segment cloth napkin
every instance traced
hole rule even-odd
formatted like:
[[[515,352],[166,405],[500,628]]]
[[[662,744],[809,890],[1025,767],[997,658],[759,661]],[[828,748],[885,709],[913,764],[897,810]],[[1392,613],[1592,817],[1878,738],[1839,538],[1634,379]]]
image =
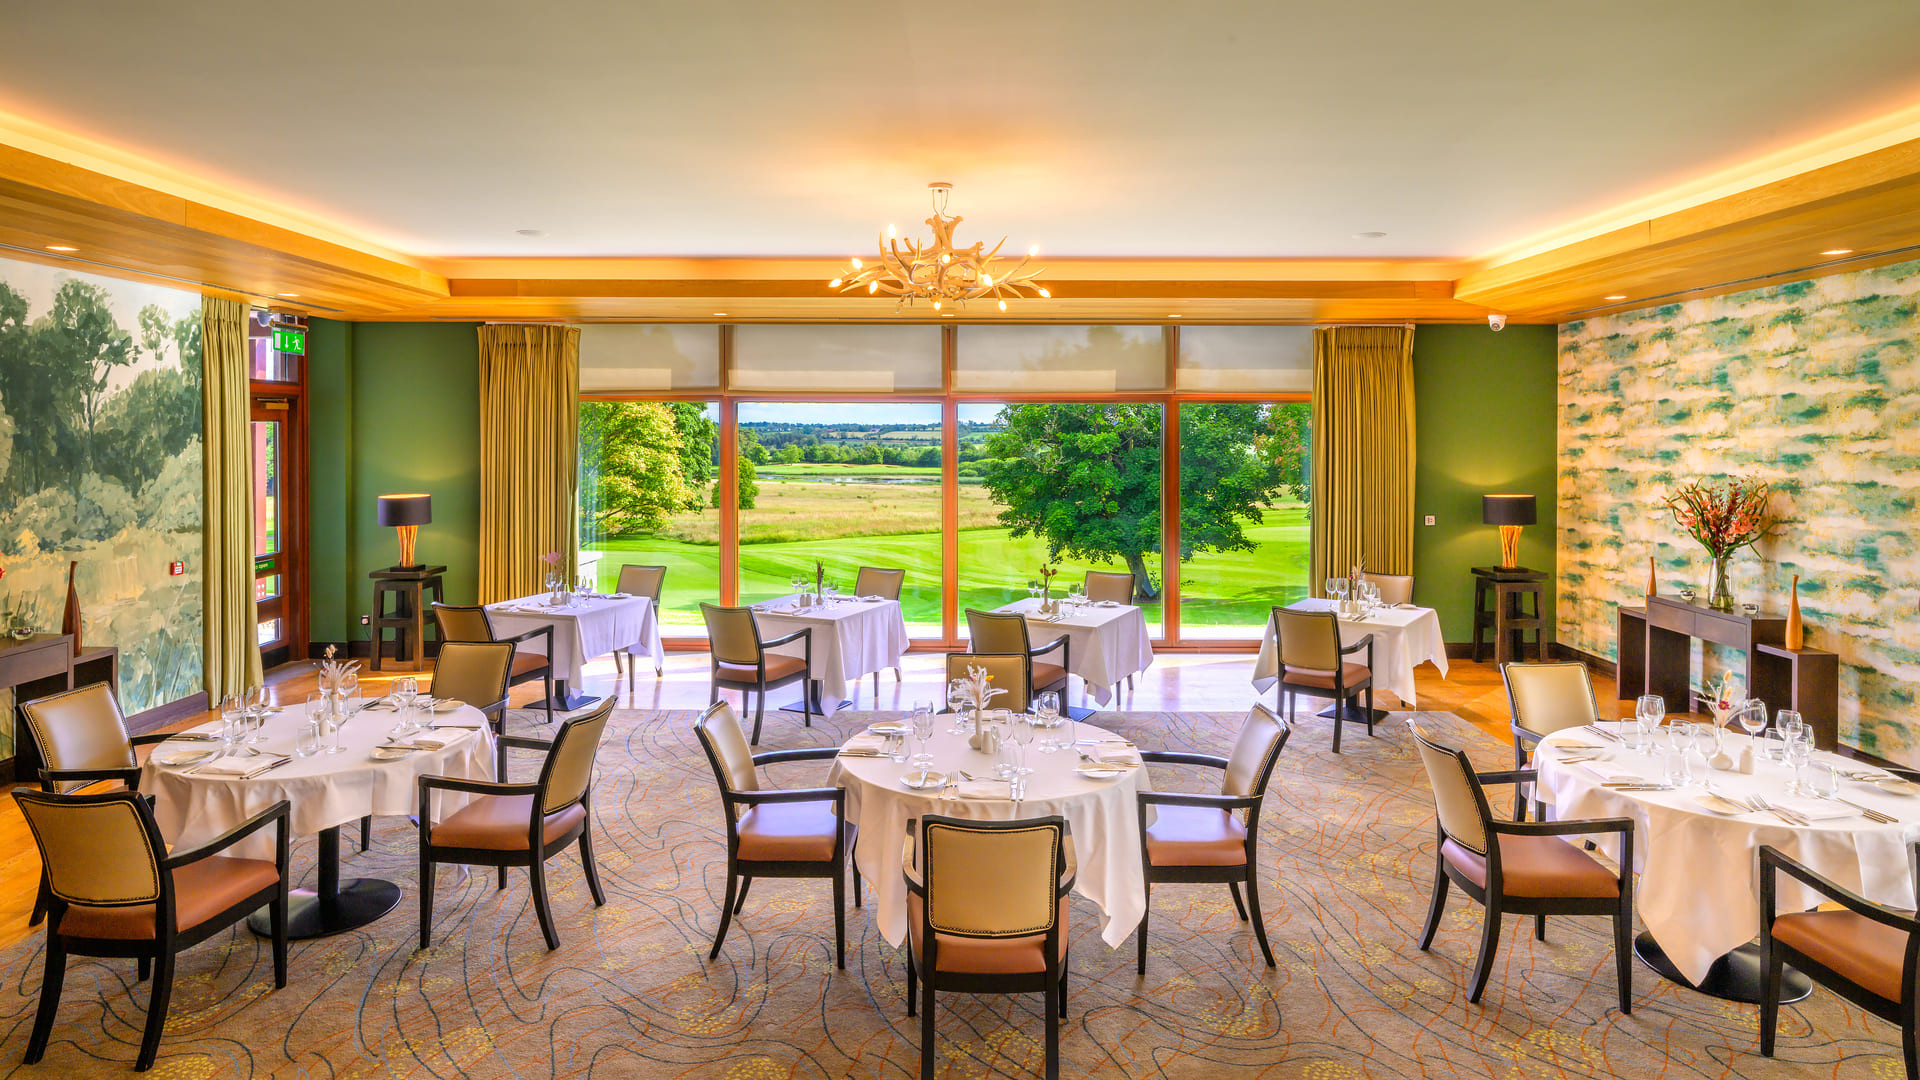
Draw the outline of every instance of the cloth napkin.
[[[208,775],[239,777],[245,778],[290,760],[285,756],[228,755],[208,762],[196,768],[196,772]]]
[[[1778,796],[1767,798],[1768,803],[1815,822],[1850,817],[1859,813],[1854,808],[1835,802],[1821,799],[1798,797]]]
[[[380,744],[384,747],[406,748],[430,751],[444,748],[448,743],[441,740],[415,738],[409,741],[403,741],[396,739],[389,739],[386,743]]]
[[[1010,786],[1006,781],[996,780],[961,781],[954,789],[957,796],[964,799],[988,799],[1007,800],[1011,798]]]
[[[878,735],[863,734],[849,737],[840,749],[840,754],[848,756],[883,756],[885,752],[886,738]]]
[[[1090,757],[1104,764],[1135,765],[1141,764],[1141,759],[1136,749],[1116,744],[1105,744],[1087,751]]]
[[[1582,763],[1578,766],[1603,781],[1645,779],[1639,772],[1608,761],[1595,760]]]
[[[447,729],[456,730],[477,730],[485,723],[484,719],[475,720],[448,719],[434,721],[429,725],[432,729],[439,730]]]

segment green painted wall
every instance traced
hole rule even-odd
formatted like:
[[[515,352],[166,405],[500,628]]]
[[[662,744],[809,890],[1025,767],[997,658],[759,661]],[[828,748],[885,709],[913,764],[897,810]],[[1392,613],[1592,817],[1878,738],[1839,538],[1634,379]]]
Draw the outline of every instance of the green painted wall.
[[[1497,334],[1484,325],[1421,325],[1416,332],[1414,346],[1417,449],[1414,564],[1417,601],[1437,610],[1447,642],[1464,642],[1472,638],[1472,567],[1499,563],[1498,529],[1481,523],[1481,495],[1491,493],[1523,493],[1537,496],[1538,523],[1522,532],[1520,565],[1555,573],[1555,498],[1557,387],[1556,326],[1511,325]],[[1423,525],[1426,515],[1435,516],[1436,525]]]
[[[433,522],[420,530],[417,551],[420,561],[448,566],[445,582],[449,602],[472,603],[476,595],[479,494],[478,351],[475,323],[332,323],[316,320],[310,346],[310,439],[313,509],[313,634],[315,641],[368,640],[368,631],[359,621],[371,608],[371,571],[395,563],[398,552],[394,529],[375,524],[375,498],[382,493],[425,492],[433,496]]]

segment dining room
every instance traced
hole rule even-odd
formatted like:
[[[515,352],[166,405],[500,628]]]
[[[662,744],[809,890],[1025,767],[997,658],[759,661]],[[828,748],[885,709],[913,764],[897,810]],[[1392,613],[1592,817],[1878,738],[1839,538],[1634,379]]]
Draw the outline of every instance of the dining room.
[[[136,5],[117,1],[15,12],[0,81],[0,760],[0,1059],[10,1076],[1202,1077],[1920,1077],[1920,615],[1912,418],[1920,407],[1920,12],[1911,3],[1437,7],[1412,3],[1026,6],[549,5]]]

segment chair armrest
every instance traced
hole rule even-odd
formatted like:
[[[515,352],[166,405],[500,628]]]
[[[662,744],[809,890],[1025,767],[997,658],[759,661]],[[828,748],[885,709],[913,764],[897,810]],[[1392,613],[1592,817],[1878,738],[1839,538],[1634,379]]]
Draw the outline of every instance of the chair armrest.
[[[1759,850],[1759,861],[1768,902],[1764,915],[1771,916],[1772,885],[1775,873],[1784,873],[1819,892],[1824,897],[1869,920],[1913,934],[1920,933],[1920,917],[1909,916],[1869,900],[1795,861],[1769,844]],[[1771,917],[1763,921],[1763,932],[1770,931]]]
[[[1028,654],[1030,658],[1039,656],[1056,648],[1064,648],[1070,641],[1070,637],[1064,633],[1041,645],[1031,647]]]
[[[1537,770],[1528,769],[1524,770],[1514,770],[1483,772],[1477,772],[1476,777],[1481,784],[1486,785],[1515,784],[1537,782]]]
[[[480,795],[499,795],[510,796],[539,794],[540,786],[536,783],[509,783],[467,779],[445,776],[425,775],[418,778],[418,789],[423,799],[429,791],[438,790]]]
[[[1373,633],[1367,633],[1355,641],[1350,645],[1340,648],[1340,653],[1344,655],[1360,651],[1364,648],[1370,650],[1373,642]]]
[[[839,747],[816,748],[770,751],[751,755],[754,765],[759,766],[788,762],[811,760],[829,760],[838,756]]]
[[[838,787],[818,787],[812,788],[766,790],[746,792],[731,792],[726,795],[727,802],[751,805],[819,801],[832,801],[836,806],[836,816],[841,816],[840,809],[844,803],[846,789]]]
[[[1213,808],[1224,810],[1249,809],[1259,804],[1263,799],[1259,796],[1234,796],[1141,791],[1136,793],[1137,804],[1143,808],[1150,805],[1162,805]]]
[[[129,740],[129,745],[138,746],[161,743],[174,737],[180,732],[154,732],[146,734],[131,736]]]
[[[1547,822],[1509,822],[1496,820],[1491,823],[1490,831],[1502,834],[1540,836],[1560,836],[1614,832],[1631,833],[1633,822],[1628,817]]]
[[[515,635],[503,637],[496,637],[495,641],[502,642],[517,643],[529,641],[534,638],[543,636],[547,638],[547,644],[549,652],[548,658],[550,663],[552,645],[553,629],[552,625],[544,625],[539,627],[527,630]]]
[[[1186,752],[1157,751],[1139,750],[1139,755],[1144,763],[1176,764],[1209,767],[1225,770],[1228,765],[1227,759],[1221,756]]]
[[[220,835],[194,848],[168,856],[163,865],[170,870],[199,861],[229,847],[272,822],[278,822],[284,842],[291,803],[285,800],[280,800]]]
[[[901,862],[904,882],[911,893],[925,898],[925,883],[915,868],[917,838],[915,834],[917,819],[910,818],[906,823],[906,831]]]
[[[497,744],[509,748],[529,750],[550,751],[552,747],[551,741],[513,735],[501,735],[496,737]]]
[[[142,771],[139,766],[118,768],[59,770],[40,770],[40,777],[43,790],[51,790],[54,784],[79,781],[92,782],[117,779],[135,788]]]
[[[1529,745],[1537,745],[1544,737],[1543,735],[1525,728],[1515,721],[1511,726],[1511,733],[1517,741],[1524,741]]]
[[[772,648],[805,638],[809,647],[811,643],[811,627],[803,627],[779,638],[767,640],[760,642],[762,649]]]

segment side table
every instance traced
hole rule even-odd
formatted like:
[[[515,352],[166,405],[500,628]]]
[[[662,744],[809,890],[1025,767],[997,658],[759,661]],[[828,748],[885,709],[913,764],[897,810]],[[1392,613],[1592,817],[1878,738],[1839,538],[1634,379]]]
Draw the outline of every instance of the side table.
[[[1484,631],[1492,629],[1495,663],[1503,663],[1525,656],[1525,635],[1532,632],[1538,660],[1546,660],[1551,636],[1551,619],[1544,604],[1546,573],[1518,567],[1474,567],[1475,585],[1472,642],[1472,659],[1477,662],[1483,659]],[[1525,601],[1530,597],[1531,611]]]
[[[446,566],[421,566],[417,567],[395,567],[369,572],[374,582],[373,608],[369,620],[371,635],[371,671],[381,671],[387,630],[393,632],[395,665],[406,665],[402,670],[420,670],[424,655],[428,597],[440,602],[445,601],[442,579]],[[390,597],[393,602],[389,612],[387,602]]]

